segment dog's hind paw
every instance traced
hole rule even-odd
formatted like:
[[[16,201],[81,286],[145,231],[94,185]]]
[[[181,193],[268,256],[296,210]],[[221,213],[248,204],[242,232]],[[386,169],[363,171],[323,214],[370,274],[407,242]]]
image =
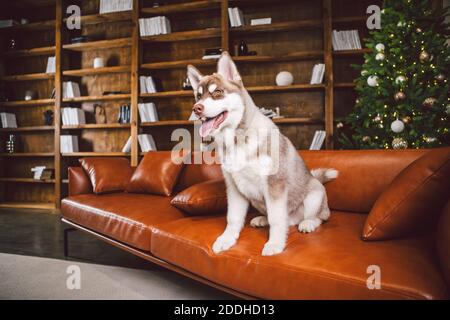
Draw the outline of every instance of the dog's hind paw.
[[[229,249],[236,243],[236,239],[235,239],[231,237],[221,235],[217,238],[212,247],[213,252],[217,254],[223,251],[225,251]]]
[[[265,227],[269,225],[268,221],[267,216],[260,216],[253,218],[250,222],[250,224],[251,226],[256,228],[261,227]]]
[[[267,242],[264,246],[262,253],[263,256],[272,256],[278,254],[279,254],[284,251],[285,245],[286,244],[278,243],[271,243]]]
[[[310,233],[314,231],[317,227],[319,227],[322,222],[320,219],[316,218],[314,219],[306,219],[300,222],[298,228],[299,231],[303,233]]]

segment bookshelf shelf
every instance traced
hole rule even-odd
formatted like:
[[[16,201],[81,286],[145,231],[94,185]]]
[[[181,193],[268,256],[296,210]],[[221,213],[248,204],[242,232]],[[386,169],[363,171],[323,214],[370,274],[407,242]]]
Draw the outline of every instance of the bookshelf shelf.
[[[126,156],[127,157],[132,156],[128,153],[118,152],[75,152],[73,153],[62,153],[63,158],[64,157],[122,157]]]
[[[157,7],[147,7],[141,9],[141,13],[149,15],[161,15],[177,13],[182,12],[188,12],[204,10],[211,9],[220,8],[221,0],[204,0],[202,1],[193,1],[186,3],[172,4],[164,5]]]
[[[49,152],[32,152],[28,153],[0,153],[0,157],[52,157],[56,154]]]
[[[319,51],[314,51],[294,52],[289,54],[277,56],[267,56],[263,55],[249,56],[236,56],[232,58],[237,64],[245,63],[273,62],[281,62],[314,59],[323,57],[323,51],[317,50]],[[140,65],[142,69],[152,70],[165,69],[171,69],[184,68],[190,64],[198,66],[213,66],[217,64],[217,59],[211,59],[207,60],[203,59],[187,59],[183,60],[162,62],[146,63]]]
[[[16,209],[14,208],[21,209],[30,209],[49,210],[53,210],[56,208],[54,203],[49,203],[29,202],[0,202],[0,208],[9,208]]]
[[[331,21],[335,24],[361,24],[367,21],[368,16],[349,16],[347,17],[343,17],[335,18]]]
[[[63,71],[63,75],[66,76],[81,77],[86,76],[97,75],[101,75],[105,74],[106,75],[118,73],[129,73],[130,71],[130,66],[126,65],[122,66],[116,66],[97,68],[91,68],[72,70],[67,70]]]
[[[105,124],[94,124],[74,125],[63,125],[61,128],[65,130],[73,130],[94,129],[128,129],[132,126],[130,125],[132,124],[109,123]]]
[[[30,100],[10,101],[6,101],[0,102],[0,106],[7,107],[26,106],[30,106],[47,105],[51,105],[55,103],[55,99],[38,99],[36,100]]]
[[[367,53],[371,52],[371,50],[367,48],[363,48],[365,49],[355,50],[347,50],[333,51],[333,55],[338,57],[343,56],[341,57],[348,56],[361,56]]]
[[[112,95],[94,96],[83,96],[72,98],[66,98],[62,99],[62,102],[86,102],[103,101],[124,100],[130,99],[131,95],[129,94],[110,94]]]
[[[336,83],[335,82],[334,87],[339,88],[349,88],[351,89],[355,87],[356,85],[355,83],[351,82],[344,82],[342,83]]]
[[[43,47],[28,49],[9,51],[4,52],[3,56],[6,58],[14,58],[25,57],[40,56],[53,55],[55,52],[55,46],[50,46],[48,47]]]
[[[24,132],[43,131],[50,131],[54,130],[54,126],[26,126],[28,127],[9,128],[0,128],[0,132]]]
[[[107,23],[123,21],[130,21],[131,23],[132,11],[124,11],[122,12],[118,12],[99,14],[95,14],[82,16],[80,17],[81,23],[83,26],[103,23]],[[65,22],[68,19],[64,19]]]
[[[220,29],[216,28],[210,28],[212,29],[207,29],[187,31],[175,32],[167,34],[150,36],[144,36],[140,39],[145,42],[164,42],[183,41],[200,39],[215,38],[220,37],[221,35]]]
[[[1,31],[0,32],[23,31],[45,31],[53,29],[55,26],[55,21],[53,20],[49,20],[45,21],[42,21],[32,22],[25,24],[21,24],[14,26],[6,28],[0,29]]]
[[[284,22],[280,22],[264,25],[255,25],[257,26],[246,25],[241,27],[231,28],[230,30],[230,34],[250,33],[259,32],[273,32],[284,31],[305,29],[318,28],[323,28],[323,21],[318,19],[314,20],[292,21]]]
[[[14,178],[10,178],[2,177],[1,179],[0,177],[0,182],[17,183],[28,183],[47,184],[54,184],[55,182],[55,180],[53,179],[39,180],[31,178],[20,178],[16,177]]]
[[[14,75],[4,76],[0,77],[1,82],[2,81],[8,82],[23,81],[28,81],[43,80],[54,79],[54,74],[52,73],[33,73],[35,74],[30,74]]]
[[[83,42],[79,43],[67,44],[63,45],[63,49],[68,50],[78,51],[97,50],[117,48],[130,47],[131,45],[131,38],[118,38],[120,39],[101,40],[97,41]]]

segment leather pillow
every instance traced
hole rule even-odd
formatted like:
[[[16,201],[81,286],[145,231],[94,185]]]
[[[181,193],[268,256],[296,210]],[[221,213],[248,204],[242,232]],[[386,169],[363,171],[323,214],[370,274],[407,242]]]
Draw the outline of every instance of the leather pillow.
[[[200,215],[221,214],[226,213],[227,207],[227,199],[225,182],[222,178],[217,180],[211,180],[192,185],[178,194],[172,199],[171,204],[174,206],[190,215],[196,216]]]
[[[160,151],[154,152],[147,152],[134,172],[126,189],[129,193],[146,193],[170,196],[177,181],[180,173],[184,165],[183,163],[177,163],[172,160],[170,151],[164,152]]]
[[[129,160],[125,158],[108,157],[94,158],[83,158],[79,160],[83,168],[89,177],[95,194],[109,193],[110,192],[124,191],[131,178],[132,173],[132,169],[130,165]]]
[[[437,219],[437,215],[449,198],[450,192],[450,147],[431,150],[423,156],[416,160],[398,174],[388,187],[380,196],[375,203],[366,220],[362,236],[363,240],[384,240],[404,236],[432,224]]]

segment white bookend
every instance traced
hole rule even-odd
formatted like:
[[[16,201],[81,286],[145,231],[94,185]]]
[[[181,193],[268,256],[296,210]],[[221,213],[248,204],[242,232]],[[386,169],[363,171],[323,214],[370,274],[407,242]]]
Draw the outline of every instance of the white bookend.
[[[149,114],[149,121],[154,122],[158,121],[158,115],[155,103],[152,102],[147,104],[147,110]]]
[[[316,84],[317,70],[317,66],[319,65],[315,64],[317,65],[314,65],[311,76],[310,84]]]
[[[152,77],[150,76],[149,75],[146,79],[146,83],[147,93],[157,93],[154,81]]]
[[[46,69],[46,73],[55,73],[55,56],[50,56],[52,57],[48,57],[47,65]]]
[[[236,27],[236,22],[235,24],[233,10],[232,8],[228,8],[228,14],[231,27]]]
[[[140,93],[148,93],[147,87],[146,84],[146,77],[144,76],[140,76]]]
[[[127,141],[123,148],[122,147],[122,152],[125,153],[130,153],[131,151],[131,136],[130,136]]]
[[[251,22],[250,24],[254,26],[255,25],[264,25],[271,24],[272,20],[271,17],[266,18],[252,19],[251,18]]]
[[[319,71],[318,75],[317,84],[322,84],[323,82],[324,75],[325,71],[325,64],[321,63],[320,65],[319,63]]]
[[[199,120],[198,118],[193,111],[192,111],[190,116],[188,120],[190,121],[194,121]]]

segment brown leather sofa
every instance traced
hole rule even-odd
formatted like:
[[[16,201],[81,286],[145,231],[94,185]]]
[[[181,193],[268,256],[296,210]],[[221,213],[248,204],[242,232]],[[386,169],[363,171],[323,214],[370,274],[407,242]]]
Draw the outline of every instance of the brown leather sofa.
[[[371,151],[300,151],[301,155],[310,169],[322,167],[332,167],[341,171],[338,179],[326,185],[332,214],[330,219],[312,234],[300,234],[294,226],[290,230],[286,250],[280,255],[268,257],[261,256],[261,250],[268,237],[268,229],[252,229],[247,222],[236,245],[230,250],[217,255],[211,249],[213,242],[224,229],[226,222],[225,215],[188,216],[170,204],[171,197],[121,192],[98,195],[93,194],[89,178],[80,167],[69,168],[69,196],[62,201],[62,220],[66,223],[141,257],[197,280],[243,298],[286,299],[448,299],[450,279],[450,201],[440,215],[438,226],[424,227],[419,233],[393,240],[375,241],[362,241],[361,234],[367,214],[378,197],[400,171],[428,151],[424,150],[375,150]],[[196,183],[222,177],[219,165],[185,165],[176,186],[176,193]],[[381,289],[368,289],[368,266],[379,266],[381,273]]]

